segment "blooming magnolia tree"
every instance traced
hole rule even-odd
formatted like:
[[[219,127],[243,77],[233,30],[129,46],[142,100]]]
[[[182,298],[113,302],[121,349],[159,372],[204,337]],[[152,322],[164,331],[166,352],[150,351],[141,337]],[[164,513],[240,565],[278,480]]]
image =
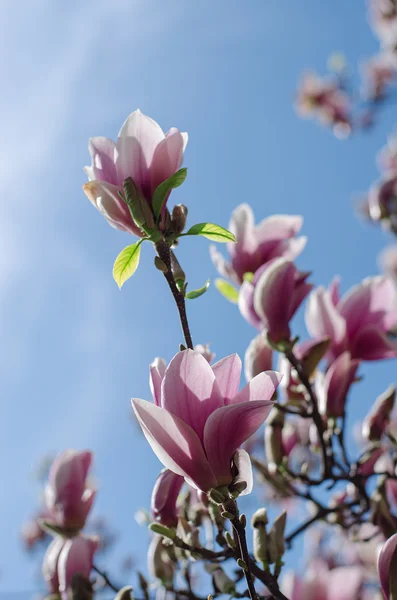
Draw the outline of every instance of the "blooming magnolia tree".
[[[180,318],[182,343],[168,365],[159,357],[149,366],[152,400],[132,398],[132,409],[148,444],[164,466],[153,486],[150,527],[152,537],[148,551],[149,580],[140,573],[133,586],[119,587],[95,564],[100,538],[88,535],[85,525],[97,493],[88,477],[93,455],[87,451],[65,450],[52,464],[39,517],[24,530],[28,546],[49,533],[53,538],[43,559],[43,574],[52,600],[90,600],[106,586],[116,600],[149,599],[156,593],[191,600],[223,596],[291,600],[342,600],[397,599],[397,420],[394,415],[395,387],[382,390],[360,427],[355,454],[347,444],[346,418],[350,388],[362,386],[362,362],[397,358],[397,320],[396,255],[390,250],[382,258],[387,274],[367,277],[341,296],[337,276],[327,288],[315,287],[309,271],[299,271],[293,260],[305,250],[306,238],[300,235],[304,219],[297,215],[271,215],[256,224],[252,209],[245,203],[234,209],[228,230],[207,221],[187,227],[187,206],[170,206],[171,191],[184,183],[187,171],[182,165],[188,135],[174,128],[164,134],[159,124],[137,110],[126,119],[115,142],[100,136],[89,141],[92,163],[86,170],[85,194],[111,226],[139,238],[121,252],[114,263],[113,277],[120,288],[136,272],[142,247],[154,252],[154,267],[164,278]],[[213,244],[209,251],[219,276],[214,285],[257,332],[242,361],[235,353],[216,361],[208,346],[194,345],[195,332],[190,330],[186,300],[199,298],[208,289],[209,281],[199,290],[189,290],[181,263],[184,236],[202,236],[216,243],[226,242],[228,258]],[[397,40],[397,4],[392,0],[373,0],[370,4],[372,23],[383,44],[381,54],[367,65],[367,97],[372,113],[386,95],[386,88],[394,77]],[[339,134],[354,130],[342,74],[334,81],[323,81],[313,75],[306,76],[297,97],[300,110],[312,112]],[[382,155],[382,179],[367,196],[366,211],[370,218],[397,232],[397,145],[393,139]],[[306,530],[312,532],[306,570],[296,575],[284,555]],[[304,302],[307,333],[302,340],[295,335],[292,318]],[[249,523],[240,509],[240,497],[250,493],[256,505]],[[291,516],[291,507],[299,503],[305,507],[305,516]],[[240,385],[243,366],[246,384]],[[271,506],[276,518],[268,518]]]

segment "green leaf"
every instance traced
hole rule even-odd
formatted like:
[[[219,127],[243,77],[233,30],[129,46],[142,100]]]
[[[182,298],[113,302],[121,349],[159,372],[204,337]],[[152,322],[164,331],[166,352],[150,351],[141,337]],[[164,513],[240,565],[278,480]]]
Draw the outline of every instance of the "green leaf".
[[[153,211],[157,220],[159,216],[168,192],[180,186],[185,181],[187,174],[187,168],[182,168],[170,177],[159,185],[156,189],[153,196],[152,203]]]
[[[199,297],[205,293],[209,287],[210,283],[210,280],[207,280],[204,286],[196,290],[193,290],[185,294],[185,297],[189,299],[194,299]]]
[[[225,280],[219,278],[214,281],[215,286],[220,293],[228,300],[233,303],[237,304],[238,302],[239,292],[235,287]]]
[[[125,282],[134,274],[139,264],[141,240],[140,241],[124,248],[117,257],[114,263],[113,270],[113,276],[120,290]]]
[[[224,228],[218,225],[210,223],[200,223],[193,226],[184,234],[181,236],[196,235],[200,235],[205,237],[213,241],[218,242],[236,242],[235,236],[231,232]]]

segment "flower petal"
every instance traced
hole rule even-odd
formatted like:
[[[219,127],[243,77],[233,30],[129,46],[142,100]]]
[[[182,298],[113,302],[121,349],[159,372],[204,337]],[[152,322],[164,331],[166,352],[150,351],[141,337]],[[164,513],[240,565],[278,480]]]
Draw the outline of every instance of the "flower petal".
[[[253,474],[251,462],[250,457],[247,451],[240,448],[235,453],[233,457],[233,462],[239,474],[232,479],[234,484],[242,482],[246,482],[247,486],[246,489],[239,495],[247,495],[251,493],[253,488]]]
[[[162,385],[161,402],[162,407],[181,419],[195,431],[201,440],[203,439],[204,426],[210,414],[216,409],[225,404],[218,386],[214,372],[206,359],[198,352],[188,349],[176,354],[166,369]]]
[[[240,288],[238,301],[238,305],[240,312],[245,319],[258,330],[261,330],[263,327],[262,323],[255,310],[254,305],[254,288],[253,284],[247,281],[244,281]]]
[[[212,367],[214,373],[222,396],[225,399],[224,404],[227,404],[237,393],[239,389],[242,365],[240,358],[237,354],[233,354],[222,359],[216,362]]]
[[[271,370],[262,372],[255,376],[228,404],[236,404],[255,401],[271,400],[274,394],[276,389],[283,377],[281,373]]]
[[[157,146],[154,152],[151,164],[149,165],[151,182],[151,192],[153,194],[157,186],[173,175],[180,167],[183,160],[183,152],[184,142],[182,134],[174,128],[168,132],[166,136]]]
[[[118,187],[103,181],[92,181],[83,186],[84,192],[90,201],[106,219],[111,226],[120,230],[142,237],[142,232],[135,224],[132,219],[131,215],[127,206],[118,195]]]
[[[156,455],[165,467],[177,474],[190,479],[201,489],[206,491],[212,487],[216,487],[217,482],[210,466],[199,438],[193,429],[181,419],[164,409],[144,400],[133,398],[132,405],[136,416],[142,428],[144,434]]]
[[[219,408],[212,413],[206,424],[204,432],[204,445],[209,464],[220,485],[226,485],[231,482],[231,461],[236,450],[260,427],[267,417],[273,404],[268,401],[253,401],[243,403],[233,404]]]
[[[161,406],[161,386],[162,382],[165,372],[167,366],[164,359],[157,357],[150,365],[150,372],[149,383],[154,402],[157,406]]]
[[[247,204],[241,204],[233,211],[229,225],[229,229],[235,236],[237,243],[228,244],[228,248],[232,258],[236,255],[244,253],[250,253],[254,251],[256,244],[254,234],[254,216],[251,207]]]
[[[388,337],[378,326],[368,326],[359,331],[352,342],[351,351],[352,357],[362,360],[368,361],[385,359],[389,358],[393,358],[397,356],[397,341]]]
[[[244,359],[244,371],[247,382],[251,381],[255,376],[264,371],[272,370],[273,352],[267,343],[264,333],[261,333],[253,339],[247,348]]]
[[[389,538],[383,546],[379,555],[378,560],[378,569],[379,577],[384,596],[387,599],[389,599],[390,589],[390,576],[392,561],[395,563],[395,555],[397,547],[397,534],[395,534]]]
[[[158,123],[149,117],[143,114],[140,110],[136,110],[128,116],[121,128],[117,138],[129,137],[134,138],[138,141],[142,150],[143,156],[147,165],[151,164],[154,152],[157,146],[164,138],[164,133]]]
[[[92,171],[93,179],[105,181],[111,184],[117,185],[119,184],[115,163],[117,152],[115,143],[111,140],[105,137],[94,137],[89,140],[89,151],[92,158]]]
[[[346,324],[345,320],[339,313],[333,304],[330,292],[323,287],[319,287],[312,292],[309,297],[306,310],[305,319],[306,325],[309,332],[314,338],[322,338],[329,337],[334,345],[341,345],[344,341],[346,333]]]
[[[266,218],[257,225],[255,229],[255,236],[259,245],[265,241],[274,240],[282,240],[293,237],[298,233],[302,226],[303,222],[303,217],[298,215],[273,215]]]

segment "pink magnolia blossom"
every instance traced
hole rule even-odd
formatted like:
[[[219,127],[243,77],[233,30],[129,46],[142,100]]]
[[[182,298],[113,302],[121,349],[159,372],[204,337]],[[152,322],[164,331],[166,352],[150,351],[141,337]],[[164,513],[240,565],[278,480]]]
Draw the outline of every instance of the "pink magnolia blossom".
[[[62,549],[59,555],[58,564],[59,590],[61,594],[62,600],[69,600],[69,590],[74,576],[78,574],[88,579],[92,569],[94,555],[99,546],[99,542],[98,538],[92,537],[77,536],[66,540]]]
[[[309,273],[300,273],[292,262],[286,258],[282,257],[274,260],[258,270],[251,281],[245,280],[240,288],[239,301],[240,312],[248,321],[259,330],[265,329],[272,342],[277,342],[290,339],[290,321],[302,302],[313,286],[306,282]]]
[[[391,600],[391,594],[393,591],[393,599],[397,590],[397,567],[396,563],[397,557],[397,534],[393,534],[385,543],[382,548],[378,558],[378,570],[380,582],[385,600]]]
[[[57,535],[49,545],[43,559],[42,570],[43,576],[51,593],[59,593],[59,577],[58,568],[59,558],[66,541],[63,537]]]
[[[48,521],[57,526],[68,531],[76,531],[83,528],[88,514],[91,509],[95,496],[96,491],[86,481],[93,457],[91,452],[86,451],[66,450],[57,457],[51,467],[49,475],[49,481],[45,490],[45,502],[49,515]]]
[[[172,527],[176,527],[178,519],[177,504],[178,497],[184,482],[184,477],[174,473],[168,469],[165,469],[159,474],[152,492],[151,503],[152,514],[155,520],[166,526]]]
[[[231,466],[235,452],[261,425],[269,414],[272,404],[270,400],[280,380],[279,374],[273,372],[261,373],[238,393],[241,371],[241,361],[237,355],[229,356],[210,366],[203,356],[190,349],[177,353],[166,368],[156,403],[134,398],[132,403],[135,414],[152,449],[165,467],[184,477],[188,483],[205,492],[215,487],[231,484],[233,479]]]
[[[318,375],[316,382],[316,389],[318,400],[319,410],[322,415],[329,417],[341,417],[344,415],[347,396],[350,388],[356,377],[359,361],[351,358],[350,353],[346,351],[339,355],[337,359],[331,364],[325,375]]]
[[[287,573],[284,577],[282,584],[282,592],[291,600],[360,600],[364,577],[364,571],[359,567],[353,566],[328,569],[326,563],[319,559],[313,560],[305,570],[304,576],[300,577],[294,573]]]
[[[360,285],[353,286],[340,301],[334,284],[332,290],[319,287],[310,294],[306,312],[306,324],[311,336],[319,338],[326,336],[331,339],[331,345],[326,358],[331,362],[344,352],[349,351],[352,359],[371,361],[397,356],[397,342],[390,338],[389,334],[397,324],[397,293],[395,285],[391,278],[383,276],[365,278]]]
[[[296,103],[296,109],[299,115],[306,118],[311,117],[315,117],[324,124],[332,127],[334,132],[337,137],[345,137],[349,135],[351,131],[351,110],[350,101],[347,95],[341,88],[337,80],[335,81],[320,77],[314,73],[309,72],[304,74],[299,86]]]
[[[131,177],[138,187],[150,207],[154,192],[159,185],[180,169],[188,137],[186,133],[180,133],[178,129],[172,128],[165,134],[156,122],[137,110],[130,114],[120,129],[116,143],[105,137],[90,138],[89,149],[92,159],[92,165],[84,168],[90,182],[83,186],[87,197],[113,227],[140,237],[143,233],[134,221],[126,204],[117,193],[122,190],[125,179]]]
[[[243,204],[234,209],[229,225],[229,230],[235,235],[236,243],[229,243],[228,247],[231,263],[227,262],[221,253],[212,245],[210,249],[212,261],[221,275],[232,280],[239,285],[243,282],[245,273],[254,273],[261,267],[276,257],[284,256],[292,260],[301,253],[306,243],[307,237],[295,237],[301,228],[303,220],[302,216],[288,215],[274,215],[266,218],[255,226],[253,212],[249,204]]]
[[[381,223],[385,229],[397,232],[397,177],[396,173],[391,173],[385,178],[374,184],[370,189],[366,203],[369,217],[372,221]]]

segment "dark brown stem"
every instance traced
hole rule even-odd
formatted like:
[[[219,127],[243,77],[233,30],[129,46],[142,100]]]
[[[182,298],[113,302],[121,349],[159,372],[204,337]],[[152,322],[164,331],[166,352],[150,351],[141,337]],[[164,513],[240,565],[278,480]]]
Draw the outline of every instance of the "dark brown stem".
[[[318,409],[317,400],[315,396],[310,382],[299,360],[297,359],[292,350],[286,350],[285,355],[289,362],[295,369],[299,377],[299,378],[306,390],[310,399],[312,408],[312,417],[317,430],[323,459],[323,477],[326,478],[330,475],[329,463],[326,444],[324,438],[324,428],[322,419]]]
[[[165,265],[167,269],[164,273],[165,278],[168,284],[174,298],[178,311],[182,329],[184,335],[185,343],[188,348],[193,349],[193,344],[187,318],[184,294],[179,290],[176,284],[172,270],[171,255],[171,251],[168,243],[162,240],[155,244],[158,255]]]
[[[244,573],[249,593],[251,600],[258,600],[258,596],[256,592],[252,575],[251,570],[251,561],[248,550],[245,531],[245,527],[244,526],[239,519],[237,506],[235,503],[236,509],[235,517],[231,521],[232,525],[237,535],[240,551],[240,555],[247,567],[244,571]]]
[[[100,570],[97,566],[93,565],[93,569],[104,581],[107,587],[108,587],[116,593],[117,593],[122,589],[113,584],[105,572]]]

